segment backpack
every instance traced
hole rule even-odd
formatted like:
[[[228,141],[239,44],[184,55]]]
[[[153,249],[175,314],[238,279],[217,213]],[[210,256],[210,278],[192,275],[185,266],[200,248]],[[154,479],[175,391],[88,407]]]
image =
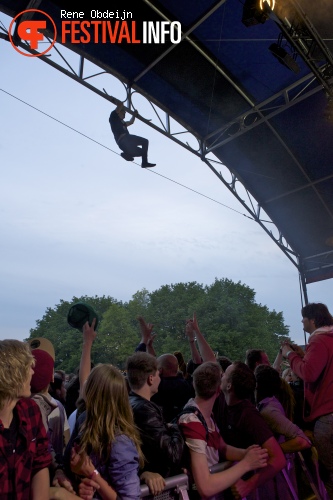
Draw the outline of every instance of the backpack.
[[[203,425],[205,429],[206,433],[206,440],[208,443],[209,430],[205,419],[198,407],[194,406],[186,406],[171,422],[171,424],[177,424],[178,426],[178,422],[181,416],[192,413],[195,414],[200,421]]]
[[[179,426],[178,422],[181,416],[183,415],[192,413],[196,415],[204,427],[206,432],[206,442],[208,442],[209,432],[207,424],[205,419],[198,407],[194,406],[186,406],[170,423],[174,425],[177,425],[182,435],[185,443],[185,438],[182,431],[181,426]],[[186,468],[184,469],[190,470],[190,455],[188,447],[185,444],[181,461],[181,467]]]

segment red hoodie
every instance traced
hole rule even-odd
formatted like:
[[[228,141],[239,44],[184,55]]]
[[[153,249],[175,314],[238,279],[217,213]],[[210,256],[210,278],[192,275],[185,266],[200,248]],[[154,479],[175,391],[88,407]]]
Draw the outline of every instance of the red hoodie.
[[[292,371],[301,378],[304,382],[305,401],[304,416],[304,421],[313,421],[319,417],[333,412],[333,325],[322,327],[316,330],[310,335],[308,344],[306,348],[304,357],[302,358],[295,353],[291,353],[288,358]]]

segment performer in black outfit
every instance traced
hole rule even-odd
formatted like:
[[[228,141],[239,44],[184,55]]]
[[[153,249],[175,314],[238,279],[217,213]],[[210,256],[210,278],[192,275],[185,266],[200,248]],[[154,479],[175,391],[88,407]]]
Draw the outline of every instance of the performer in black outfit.
[[[142,168],[154,167],[157,164],[149,163],[147,158],[148,152],[148,140],[139,136],[129,134],[127,127],[133,124],[138,113],[136,109],[132,117],[129,121],[124,121],[125,115],[126,113],[122,102],[117,105],[116,109],[111,112],[109,120],[111,128],[117,144],[122,151],[121,156],[128,161],[133,161],[135,157],[142,157]]]

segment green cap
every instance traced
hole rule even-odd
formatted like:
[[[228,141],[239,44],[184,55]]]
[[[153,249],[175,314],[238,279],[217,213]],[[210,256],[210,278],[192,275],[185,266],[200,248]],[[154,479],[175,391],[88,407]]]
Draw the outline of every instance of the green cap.
[[[79,302],[72,305],[70,309],[67,316],[67,320],[69,325],[82,331],[84,324],[88,321],[90,326],[91,326],[93,319],[96,318],[95,331],[98,325],[99,319],[95,310],[90,305],[83,302]]]

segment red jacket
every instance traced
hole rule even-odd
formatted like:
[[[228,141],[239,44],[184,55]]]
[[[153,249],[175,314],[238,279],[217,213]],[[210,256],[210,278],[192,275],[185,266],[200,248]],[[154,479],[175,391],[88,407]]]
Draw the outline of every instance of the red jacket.
[[[289,354],[288,358],[292,371],[304,381],[305,402],[304,413],[304,421],[313,421],[319,417],[333,412],[333,325],[327,327],[323,327],[318,329],[310,335],[308,344],[305,351],[305,356],[302,358],[295,353]]]
[[[30,398],[26,398],[18,401],[14,409],[14,416],[17,426],[17,436],[15,445],[11,444],[5,437],[6,432],[0,419],[0,496],[1,500],[11,499],[20,500],[29,500],[30,496],[30,489],[32,477],[40,470],[50,465],[51,461],[51,457],[48,451],[48,441],[39,408],[35,402]]]

